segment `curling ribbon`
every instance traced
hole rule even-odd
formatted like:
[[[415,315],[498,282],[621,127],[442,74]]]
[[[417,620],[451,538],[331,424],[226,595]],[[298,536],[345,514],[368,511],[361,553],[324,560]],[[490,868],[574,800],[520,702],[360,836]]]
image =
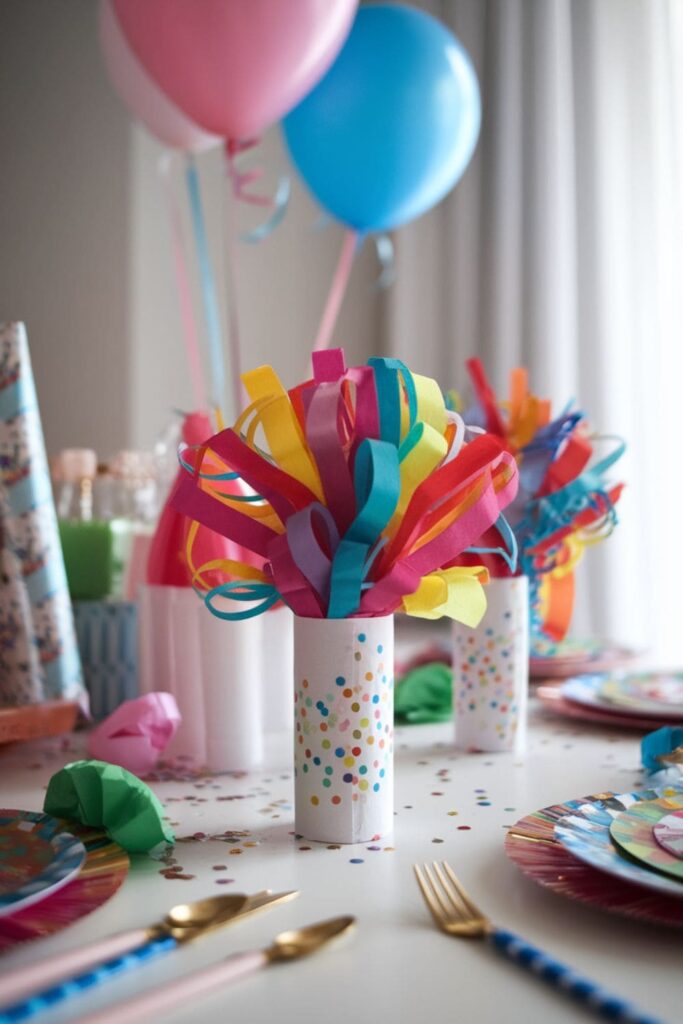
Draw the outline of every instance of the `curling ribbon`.
[[[175,273],[186,352],[195,408],[200,411],[208,408],[205,380],[199,348],[199,342],[193,308],[186,255],[186,244],[180,212],[174,193],[170,178],[171,156],[166,152],[160,159],[158,166],[163,187],[171,233]]]
[[[377,257],[380,267],[380,273],[373,287],[379,291],[384,290],[393,285],[396,279],[395,254],[394,245],[391,237],[387,234],[381,234],[375,237],[375,244]]]
[[[192,222],[199,267],[201,287],[208,338],[211,370],[211,398],[214,409],[221,410],[225,399],[225,375],[222,334],[214,277],[211,262],[202,206],[198,172],[194,158],[190,155],[187,160],[186,178]]]
[[[316,337],[313,346],[313,350],[317,351],[328,348],[339,313],[348,282],[354,258],[359,242],[359,234],[354,230],[347,228],[344,233],[342,248]]]

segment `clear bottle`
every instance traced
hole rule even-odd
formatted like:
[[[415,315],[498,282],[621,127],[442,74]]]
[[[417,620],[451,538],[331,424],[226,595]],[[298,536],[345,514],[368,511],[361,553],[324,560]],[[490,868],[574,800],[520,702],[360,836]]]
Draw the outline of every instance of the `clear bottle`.
[[[126,450],[118,453],[112,460],[110,469],[113,483],[113,510],[111,522],[113,537],[113,572],[112,595],[119,599],[131,599],[135,597],[136,583],[144,564],[158,513],[158,493],[152,456],[145,452]]]
[[[107,596],[111,590],[112,567],[112,534],[110,524],[96,513],[94,505],[94,485],[97,472],[97,460],[95,452],[90,449],[64,449],[53,463],[53,472],[56,509],[69,589],[72,600],[96,600]]]

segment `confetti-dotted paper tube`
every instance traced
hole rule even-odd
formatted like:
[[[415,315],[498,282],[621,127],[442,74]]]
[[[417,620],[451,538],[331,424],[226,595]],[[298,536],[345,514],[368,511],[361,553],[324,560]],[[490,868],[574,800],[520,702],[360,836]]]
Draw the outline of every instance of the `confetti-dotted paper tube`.
[[[311,619],[295,617],[294,627],[296,832],[310,840],[337,843],[360,843],[386,836],[393,830],[393,616],[355,619]]]
[[[526,744],[526,731],[529,649],[528,581],[526,577],[493,578],[486,587],[487,611],[478,627],[470,629],[457,622],[453,623],[453,688],[455,740],[457,748],[473,751],[523,751]]]
[[[39,654],[33,665],[30,660],[22,670],[0,673],[0,704],[17,705],[47,699],[85,700],[80,663],[53,500],[46,454],[25,329],[22,323],[0,324],[0,484],[5,496],[4,506],[10,521],[0,528],[13,556],[13,563],[20,574],[19,583],[27,595],[31,621],[26,624],[24,604],[21,624],[31,629],[30,644]],[[0,604],[0,646],[14,644],[18,608]]]

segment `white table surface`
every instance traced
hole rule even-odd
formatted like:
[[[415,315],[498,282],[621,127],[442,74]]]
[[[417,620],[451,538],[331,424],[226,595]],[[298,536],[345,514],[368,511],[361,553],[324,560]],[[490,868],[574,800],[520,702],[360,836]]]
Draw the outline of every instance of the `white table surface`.
[[[169,1024],[184,1022],[375,1022],[379,1021],[484,1024],[577,1021],[585,1012],[477,941],[456,940],[436,931],[410,871],[412,863],[447,858],[475,898],[497,923],[507,926],[669,1024],[683,1021],[682,932],[633,921],[571,901],[537,886],[507,860],[502,846],[505,829],[522,815],[549,804],[608,788],[622,792],[640,786],[638,736],[550,717],[532,704],[529,743],[526,756],[457,754],[450,746],[451,725],[406,727],[396,730],[396,834],[376,844],[331,849],[296,839],[293,834],[293,783],[285,737],[274,737],[268,752],[268,769],[240,777],[228,776],[153,784],[180,836],[242,829],[250,833],[239,845],[212,840],[178,844],[175,855],[190,879],[169,880],[159,873],[165,866],[145,857],[137,858],[124,885],[106,905],[57,935],[13,950],[0,958],[0,972],[60,950],[76,947],[120,929],[147,924],[163,916],[170,905],[221,892],[300,889],[300,899],[210,936],[39,1018],[47,1024],[76,1020],[83,1013],[236,952],[266,943],[279,931],[347,912],[357,916],[357,930],[342,941],[306,961],[269,968],[219,994],[165,1016]],[[4,806],[40,810],[49,775],[79,754],[79,738],[72,738],[70,750],[54,739],[0,750],[0,798]]]

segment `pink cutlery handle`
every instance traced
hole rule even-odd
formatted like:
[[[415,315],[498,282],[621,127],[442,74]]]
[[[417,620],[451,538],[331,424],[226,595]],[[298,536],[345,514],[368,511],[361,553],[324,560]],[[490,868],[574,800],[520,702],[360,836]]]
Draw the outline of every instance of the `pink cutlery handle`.
[[[235,955],[201,971],[190,974],[170,984],[161,986],[139,996],[114,1005],[94,1014],[78,1019],[78,1024],[117,1024],[122,1021],[129,1024],[139,1020],[159,1021],[164,1019],[161,1014],[194,997],[202,997],[223,986],[238,980],[256,971],[268,963],[268,957],[258,950]]]
[[[107,960],[112,959],[148,942],[150,937],[147,929],[136,929],[114,935],[90,945],[69,951],[13,971],[9,977],[3,979],[1,1005],[9,1004],[35,991],[48,988],[52,983],[83,972],[89,968]]]

